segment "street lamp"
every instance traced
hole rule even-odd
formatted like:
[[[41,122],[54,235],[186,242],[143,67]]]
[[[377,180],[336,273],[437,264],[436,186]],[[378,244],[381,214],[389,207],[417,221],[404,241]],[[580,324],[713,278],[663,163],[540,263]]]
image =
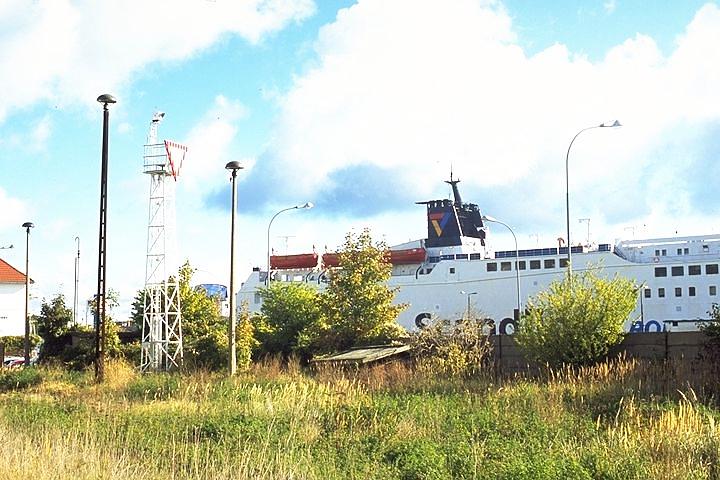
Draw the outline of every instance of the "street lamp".
[[[470,301],[470,296],[475,295],[479,292],[471,292],[467,293],[461,289],[460,294],[468,296],[467,297],[467,313],[466,313],[468,322],[470,319],[470,310],[471,306]]]
[[[275,218],[280,214],[286,211],[298,209],[310,209],[314,207],[314,204],[310,202],[306,202],[305,204],[286,208],[281,210],[274,214],[269,223],[267,231],[267,271],[266,284],[269,288],[270,282],[270,274],[271,264],[270,260],[271,255],[270,244],[270,232],[271,226]]]
[[[565,169],[566,177],[566,216],[567,238],[567,253],[568,273],[572,274],[571,257],[570,223],[569,202],[569,156],[570,150],[576,138],[584,131],[596,128],[613,128],[622,126],[617,119],[613,123],[607,122],[597,125],[584,128],[577,133],[570,142],[566,155]]]
[[[99,226],[98,273],[96,304],[95,335],[95,374],[97,382],[102,382],[104,378],[105,324],[106,302],[106,254],[107,212],[107,187],[108,165],[109,112],[108,105],[118,102],[112,95],[102,94],[96,100],[103,105],[103,127],[100,193]]]
[[[74,292],[73,315],[73,319],[74,325],[77,325],[77,319],[78,297],[79,271],[80,251],[80,240],[78,236],[76,236],[75,239],[77,247],[77,254],[75,260],[75,267],[74,274],[75,272],[74,287]]]
[[[30,366],[30,324],[28,306],[29,308],[29,241],[30,229],[35,226],[32,222],[26,222],[21,226],[26,229],[26,257],[25,280],[25,325],[24,348],[24,366]]]
[[[519,271],[519,255],[517,239],[515,234],[512,228],[507,224],[493,217],[484,215],[481,220],[503,225],[509,230],[513,237],[515,245],[515,262],[516,284],[517,307],[518,315],[518,320],[522,311],[521,306],[520,276]]]
[[[226,164],[225,169],[231,171],[232,190],[231,201],[231,227],[230,260],[229,305],[230,310],[229,315],[228,335],[229,343],[229,359],[228,363],[229,373],[231,376],[235,375],[237,370],[236,355],[236,309],[234,303],[234,276],[235,254],[235,224],[237,204],[236,193],[236,181],[237,171],[244,168],[238,161],[231,161]]]

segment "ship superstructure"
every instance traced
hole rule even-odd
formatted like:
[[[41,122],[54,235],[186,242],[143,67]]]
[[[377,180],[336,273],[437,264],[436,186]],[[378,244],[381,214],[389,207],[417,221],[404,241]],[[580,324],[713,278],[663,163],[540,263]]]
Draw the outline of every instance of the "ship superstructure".
[[[394,302],[409,304],[397,319],[408,331],[421,328],[434,318],[459,319],[471,313],[493,325],[498,333],[509,334],[516,328],[518,316],[516,282],[518,275],[523,305],[528,298],[547,288],[552,281],[560,279],[567,271],[567,246],[501,251],[493,251],[486,246],[487,228],[477,205],[462,202],[457,181],[450,178],[454,198],[420,202],[427,210],[427,238],[390,247],[390,258],[393,268],[389,286],[399,288]],[[619,275],[633,279],[639,285],[637,305],[625,324],[628,331],[696,330],[718,298],[720,254],[720,235],[699,236],[620,241],[614,245],[607,243],[594,246],[571,246],[574,272],[598,268],[605,277]],[[327,283],[328,269],[337,267],[337,253],[271,256],[270,277],[272,281],[304,282],[322,290]],[[246,300],[251,311],[259,311],[262,299],[257,290],[264,286],[268,273],[256,267],[239,292],[238,304]]]

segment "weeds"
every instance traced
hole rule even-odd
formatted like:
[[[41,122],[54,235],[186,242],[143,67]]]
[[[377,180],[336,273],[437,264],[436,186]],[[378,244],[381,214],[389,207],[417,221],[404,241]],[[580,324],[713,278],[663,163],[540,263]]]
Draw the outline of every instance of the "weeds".
[[[285,363],[268,360],[232,380],[214,373],[140,375],[124,364],[115,364],[107,370],[108,383],[95,385],[91,373],[70,374],[57,370],[39,370],[34,384],[0,394],[0,435],[9,440],[0,444],[0,476],[41,480],[52,478],[154,479],[159,478],[378,478],[401,479],[461,478],[518,479],[570,478],[641,479],[720,478],[720,420],[711,390],[700,388],[693,381],[675,382],[683,388],[672,390],[667,376],[677,381],[678,370],[621,358],[595,367],[546,369],[533,378],[522,374],[497,384],[489,375],[467,378],[437,377],[401,362],[357,370],[321,370],[308,375],[296,362]]]

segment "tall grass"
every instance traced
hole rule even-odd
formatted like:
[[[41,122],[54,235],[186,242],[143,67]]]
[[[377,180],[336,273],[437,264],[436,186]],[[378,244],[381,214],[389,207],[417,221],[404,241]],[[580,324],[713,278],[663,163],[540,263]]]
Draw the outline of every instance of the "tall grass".
[[[705,479],[720,478],[720,433],[712,388],[703,381],[672,384],[678,373],[667,366],[620,360],[581,369],[547,369],[538,376],[518,375],[498,382],[490,375],[461,380],[417,372],[411,365],[393,364],[358,370],[323,369],[308,374],[295,362],[284,364],[270,359],[233,379],[214,373],[140,375],[127,365],[116,364],[107,369],[108,382],[96,386],[90,374],[71,374],[57,370],[42,370],[42,382],[23,390],[0,394],[0,465],[0,477],[44,479],[69,478],[143,479],[168,478],[387,478],[411,479],[454,478],[506,478]]]

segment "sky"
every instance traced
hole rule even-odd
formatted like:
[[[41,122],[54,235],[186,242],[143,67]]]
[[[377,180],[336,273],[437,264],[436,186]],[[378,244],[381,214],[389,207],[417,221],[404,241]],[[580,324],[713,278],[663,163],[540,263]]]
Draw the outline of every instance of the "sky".
[[[622,128],[593,128],[576,137],[569,154],[571,238],[609,244],[621,239],[720,233],[720,197],[715,186],[720,173],[720,4],[701,1],[648,2],[637,0],[536,1],[532,0],[158,0],[151,2],[60,0],[0,0],[0,257],[23,271],[26,251],[24,221],[35,223],[30,235],[31,312],[38,312],[42,301],[61,293],[73,305],[76,236],[80,244],[79,318],[97,287],[102,107],[95,98],[109,92],[119,101],[110,107],[107,243],[107,286],[120,294],[120,305],[113,314],[118,321],[128,316],[133,295],[144,286],[150,179],[143,171],[143,148],[154,111],[166,112],[158,137],[185,144],[189,149],[176,184],[177,263],[186,259],[197,269],[193,282],[229,284],[231,186],[225,164],[236,159],[245,167],[238,173],[237,282],[243,281],[254,266],[264,266],[269,220],[281,209],[313,201],[315,208],[284,212],[272,223],[271,246],[277,254],[335,250],[349,231],[370,228],[375,238],[391,245],[426,237],[425,211],[416,201],[450,197],[446,181],[452,167],[464,200],[479,204],[481,211],[512,226],[521,248],[556,245],[565,234],[565,162],[570,142],[580,130],[618,119]],[[490,246],[499,250],[513,248],[511,235],[501,226],[490,227]]]

